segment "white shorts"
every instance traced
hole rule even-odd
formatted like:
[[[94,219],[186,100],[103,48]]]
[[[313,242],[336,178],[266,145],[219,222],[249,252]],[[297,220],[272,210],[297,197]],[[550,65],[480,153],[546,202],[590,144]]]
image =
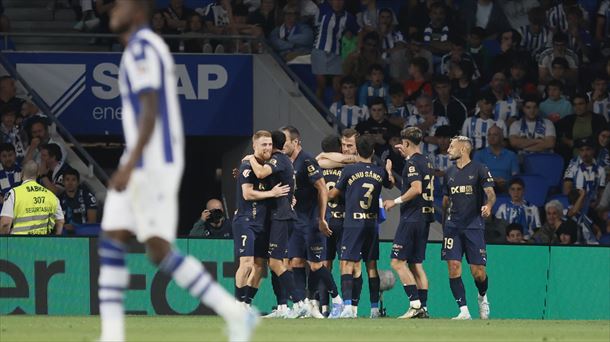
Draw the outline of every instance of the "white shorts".
[[[164,170],[134,170],[125,191],[121,192],[114,190],[109,190],[106,198],[101,226],[103,231],[127,230],[132,232],[137,238],[142,243],[153,237],[158,237],[172,243],[176,238],[178,219],[178,195],[182,173],[182,169],[172,168]]]

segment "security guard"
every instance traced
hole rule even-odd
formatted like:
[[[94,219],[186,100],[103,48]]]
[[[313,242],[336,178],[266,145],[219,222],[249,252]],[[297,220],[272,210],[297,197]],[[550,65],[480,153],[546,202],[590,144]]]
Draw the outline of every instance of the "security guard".
[[[53,233],[61,235],[64,223],[64,216],[58,198],[50,191],[35,181],[39,167],[35,161],[27,161],[23,167],[23,184],[12,189],[6,194],[4,201],[4,205],[0,214],[0,234],[39,235],[47,235]]]

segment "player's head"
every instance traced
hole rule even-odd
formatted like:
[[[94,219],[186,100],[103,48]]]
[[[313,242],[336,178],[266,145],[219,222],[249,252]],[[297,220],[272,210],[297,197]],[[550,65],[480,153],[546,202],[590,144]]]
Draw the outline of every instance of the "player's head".
[[[521,203],[523,200],[525,188],[525,184],[524,181],[520,178],[514,178],[510,181],[508,191],[509,189],[509,194],[513,203]]]
[[[340,137],[334,134],[332,134],[327,136],[323,139],[321,143],[321,147],[322,151],[327,153],[332,152],[336,152],[341,153],[342,149],[341,141]]]
[[[286,136],[283,132],[279,130],[276,130],[271,133],[272,137],[272,142],[273,150],[282,151],[283,151],[284,146],[286,141]]]
[[[22,178],[23,180],[32,179],[36,179],[38,172],[38,165],[35,161],[31,160],[30,160],[23,165],[22,170]]]
[[[272,141],[272,136],[270,132],[265,130],[259,130],[253,135],[252,139],[254,154],[258,159],[267,160],[271,158],[272,146],[273,148]]]
[[[401,134],[402,144],[405,149],[418,148],[423,138],[423,134],[421,130],[417,127],[408,127],[403,129],[400,134]]]
[[[359,136],[359,132],[354,129],[348,128],[342,131],[341,140],[341,146],[343,154],[353,155],[357,154],[356,144],[356,140]]]
[[[141,26],[148,23],[150,17],[152,12],[152,5],[153,1],[149,0],[116,0],[115,4],[112,10],[109,24],[111,31],[120,34],[127,32],[133,27]]]
[[[64,186],[66,191],[71,192],[76,191],[79,185],[80,179],[80,175],[78,171],[70,167],[64,171],[63,176],[63,180]]]
[[[10,143],[4,143],[0,144],[0,162],[4,169],[10,169],[15,165],[16,161],[16,153],[14,145]]]
[[[300,143],[301,145],[300,133],[296,127],[292,126],[284,126],[279,129],[284,133],[286,137],[286,141],[283,148],[283,151],[286,155],[291,156],[296,153],[300,152]]]
[[[469,137],[464,136],[457,136],[452,139],[448,151],[451,160],[457,160],[461,159],[465,157],[468,158],[472,149],[472,144]]]
[[[522,226],[518,223],[511,223],[513,224],[509,224],[506,228],[506,241],[510,243],[519,243],[523,242]]]
[[[359,136],[356,141],[357,152],[360,157],[364,159],[369,159],[372,157],[374,150],[374,143],[372,139],[370,137],[366,136]]]

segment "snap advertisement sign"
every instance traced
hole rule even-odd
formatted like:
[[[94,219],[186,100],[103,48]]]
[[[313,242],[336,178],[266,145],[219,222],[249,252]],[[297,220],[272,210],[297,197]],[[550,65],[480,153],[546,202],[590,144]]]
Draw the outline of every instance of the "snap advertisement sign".
[[[121,53],[76,53],[6,52],[7,59],[15,66],[17,71],[45,102],[66,128],[74,135],[121,135],[121,104],[118,83],[118,73]],[[177,85],[186,134],[193,136],[248,136],[252,133],[253,111],[253,82],[252,57],[245,55],[197,55],[175,54]]]

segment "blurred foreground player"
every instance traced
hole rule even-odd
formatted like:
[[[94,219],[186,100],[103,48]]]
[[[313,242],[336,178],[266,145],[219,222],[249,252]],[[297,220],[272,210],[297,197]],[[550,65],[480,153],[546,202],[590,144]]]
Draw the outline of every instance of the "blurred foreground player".
[[[104,232],[99,245],[100,270],[99,277],[99,295],[102,341],[125,341],[124,312],[124,293],[129,284],[129,272],[125,264],[126,243],[134,233],[138,240],[146,245],[149,258],[163,272],[171,276],[177,284],[224,318],[228,325],[229,340],[234,341],[248,341],[259,317],[240,305],[221,287],[203,267],[200,261],[190,256],[184,256],[172,245],[176,237],[178,192],[184,165],[184,140],[182,122],[177,94],[174,62],[166,44],[147,27],[151,12],[149,0],[117,0],[112,12],[110,26],[113,31],[118,33],[126,46],[119,70],[119,84],[122,98],[123,120],[126,148],[116,172],[110,180],[102,227]]]
[[[444,191],[443,206],[446,215],[443,233],[442,260],[446,260],[448,264],[451,291],[460,309],[460,314],[452,319],[469,320],[471,316],[467,306],[464,285],[461,278],[462,270],[462,260],[464,252],[479,293],[478,299],[480,319],[489,319],[489,305],[486,294],[488,286],[488,279],[485,267],[487,259],[486,250],[484,218],[489,217],[496,198],[493,188],[494,184],[493,178],[486,166],[470,159],[472,147],[469,137],[459,136],[453,139],[448,150],[451,159],[456,161],[456,165],[449,168],[446,173],[447,182]]]

